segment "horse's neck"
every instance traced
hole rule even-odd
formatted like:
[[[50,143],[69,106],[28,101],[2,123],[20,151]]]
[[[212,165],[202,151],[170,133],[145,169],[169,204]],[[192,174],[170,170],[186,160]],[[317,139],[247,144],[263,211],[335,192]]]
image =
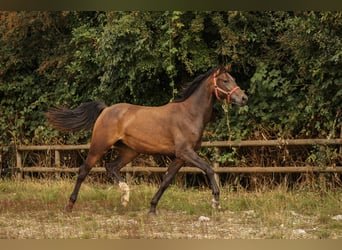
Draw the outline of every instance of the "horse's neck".
[[[214,98],[212,93],[210,89],[209,83],[202,83],[196,91],[185,101],[187,105],[188,112],[195,118],[193,119],[197,119],[202,122],[203,122],[203,125],[207,124],[210,120],[213,108]]]

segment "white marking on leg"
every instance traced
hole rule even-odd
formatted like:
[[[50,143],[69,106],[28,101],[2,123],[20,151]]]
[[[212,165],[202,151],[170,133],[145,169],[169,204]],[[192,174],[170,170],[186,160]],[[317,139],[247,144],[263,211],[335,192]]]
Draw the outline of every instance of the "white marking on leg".
[[[211,200],[211,204],[212,208],[220,210],[218,209],[221,209],[221,205],[220,207],[218,200],[217,202],[214,198]]]
[[[120,188],[123,192],[123,194],[121,198],[121,202],[123,206],[127,206],[129,201],[130,195],[130,189],[128,185],[126,184],[128,183],[123,182],[119,182],[119,186]]]

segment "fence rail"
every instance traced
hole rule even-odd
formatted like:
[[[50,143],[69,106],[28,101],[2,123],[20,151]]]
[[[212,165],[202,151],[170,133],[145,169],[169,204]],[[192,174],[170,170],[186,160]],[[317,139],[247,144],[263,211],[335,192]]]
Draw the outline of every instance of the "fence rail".
[[[18,171],[18,175],[22,176],[23,173],[32,172],[48,172],[52,173],[71,172],[77,172],[79,167],[69,167],[61,166],[60,151],[77,150],[88,150],[91,144],[83,144],[81,145],[24,145],[16,147],[16,162]],[[204,147],[213,147],[217,148],[224,147],[257,147],[270,146],[279,147],[305,145],[324,145],[329,146],[340,145],[340,154],[342,154],[342,138],[340,139],[303,139],[281,140],[257,140],[235,141],[221,141],[203,142],[201,146]],[[212,165],[214,171],[217,179],[219,174],[224,173],[303,173],[307,172],[330,173],[342,173],[342,166],[334,167],[307,167],[285,166],[279,167],[275,166],[269,167],[228,167],[220,166],[216,161]],[[23,153],[26,151],[54,151],[54,164],[48,167],[36,166],[26,167],[23,161]],[[141,172],[146,173],[162,173],[166,171],[166,167],[147,167],[126,165],[120,172],[133,173]],[[201,173],[202,171],[197,168],[185,166],[179,171],[185,173]],[[94,167],[91,172],[104,172],[106,171],[104,167]]]
[[[277,140],[256,140],[234,141],[212,141],[202,142],[201,147],[235,147],[258,146],[283,146],[306,145],[342,145],[342,138],[340,139],[299,139]],[[17,147],[17,150],[23,151],[38,150],[74,150],[89,149],[90,144],[83,144],[81,145],[21,145]]]

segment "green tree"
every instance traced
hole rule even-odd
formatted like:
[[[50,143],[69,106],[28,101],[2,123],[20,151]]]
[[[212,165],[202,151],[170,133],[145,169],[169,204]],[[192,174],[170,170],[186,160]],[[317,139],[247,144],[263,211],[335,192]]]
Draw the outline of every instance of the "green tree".
[[[249,96],[248,105],[242,108],[229,107],[230,130],[228,135],[226,116],[219,102],[215,106],[215,118],[207,130],[206,136],[211,139],[235,139],[327,137],[337,137],[341,123],[342,90],[341,63],[341,43],[342,23],[341,12],[292,12],[202,11],[131,11],[89,12],[59,11],[55,12],[0,12],[0,120],[1,144],[8,144],[12,142],[28,144],[55,143],[82,143],[89,140],[90,132],[82,132],[78,134],[64,134],[49,128],[45,122],[44,113],[49,106],[60,105],[74,107],[83,102],[96,99],[110,104],[127,102],[144,105],[161,105],[174,99],[183,84],[216,65],[228,63],[232,65],[232,74]]]

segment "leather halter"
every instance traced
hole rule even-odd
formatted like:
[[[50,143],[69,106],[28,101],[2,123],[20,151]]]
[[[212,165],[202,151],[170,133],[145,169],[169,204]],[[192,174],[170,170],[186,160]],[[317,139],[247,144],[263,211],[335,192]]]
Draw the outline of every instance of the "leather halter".
[[[214,76],[214,81],[215,95],[218,100],[222,100],[221,99],[219,96],[219,92],[220,92],[226,95],[227,97],[227,103],[230,104],[231,100],[231,95],[239,89],[241,88],[238,86],[237,86],[232,89],[233,90],[227,91],[221,88],[217,85],[217,76]]]

